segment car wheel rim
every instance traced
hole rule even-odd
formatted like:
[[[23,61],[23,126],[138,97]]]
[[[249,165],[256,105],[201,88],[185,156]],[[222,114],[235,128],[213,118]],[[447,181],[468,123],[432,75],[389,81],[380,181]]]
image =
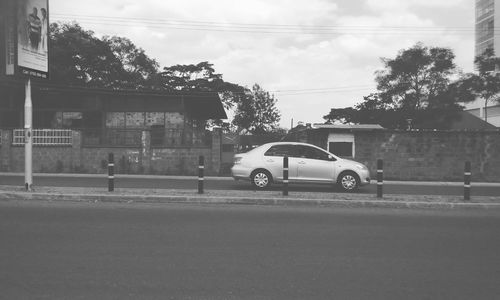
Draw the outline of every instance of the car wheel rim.
[[[355,188],[356,186],[356,179],[351,175],[347,175],[342,178],[342,184],[343,188],[347,190],[351,190]]]
[[[262,173],[257,173],[254,177],[254,182],[257,187],[262,188],[266,187],[268,185],[269,181],[268,177],[266,174]]]

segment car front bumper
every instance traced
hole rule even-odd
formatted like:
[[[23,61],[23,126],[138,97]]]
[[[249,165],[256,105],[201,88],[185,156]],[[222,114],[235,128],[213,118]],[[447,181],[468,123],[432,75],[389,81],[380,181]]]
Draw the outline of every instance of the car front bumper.
[[[370,184],[371,180],[370,176],[370,172],[368,170],[364,170],[360,172],[358,174],[360,178],[360,184],[361,186],[368,185]]]

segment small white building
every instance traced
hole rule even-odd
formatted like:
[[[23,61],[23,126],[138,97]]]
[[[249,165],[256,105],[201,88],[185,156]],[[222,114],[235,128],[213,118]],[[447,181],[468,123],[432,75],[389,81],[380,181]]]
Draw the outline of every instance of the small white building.
[[[485,121],[497,127],[500,127],[500,103],[498,100],[500,99],[500,95],[499,95],[493,99],[491,99],[487,102],[483,99],[479,99],[473,102],[469,103],[465,105],[465,111],[470,113],[475,116],[480,118]]]

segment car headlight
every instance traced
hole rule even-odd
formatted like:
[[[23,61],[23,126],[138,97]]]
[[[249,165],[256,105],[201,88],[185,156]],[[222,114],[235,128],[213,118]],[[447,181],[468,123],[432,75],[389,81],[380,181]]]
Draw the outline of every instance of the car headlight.
[[[241,163],[242,158],[240,157],[235,157],[234,159],[234,163],[235,165]]]

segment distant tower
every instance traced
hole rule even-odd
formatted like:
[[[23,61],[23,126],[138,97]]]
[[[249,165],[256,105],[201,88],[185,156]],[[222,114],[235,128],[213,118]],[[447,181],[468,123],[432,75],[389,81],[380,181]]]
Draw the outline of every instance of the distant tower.
[[[475,57],[484,53],[487,48],[491,48],[494,50],[496,57],[500,56],[500,0],[475,0]],[[470,113],[495,126],[500,128],[500,103],[494,99],[487,100],[479,98],[472,102],[465,104],[465,111]],[[497,73],[500,69],[500,66],[496,66],[495,70]]]
[[[475,0],[475,56],[480,55],[488,48],[493,48],[496,55],[500,55],[500,0]]]

